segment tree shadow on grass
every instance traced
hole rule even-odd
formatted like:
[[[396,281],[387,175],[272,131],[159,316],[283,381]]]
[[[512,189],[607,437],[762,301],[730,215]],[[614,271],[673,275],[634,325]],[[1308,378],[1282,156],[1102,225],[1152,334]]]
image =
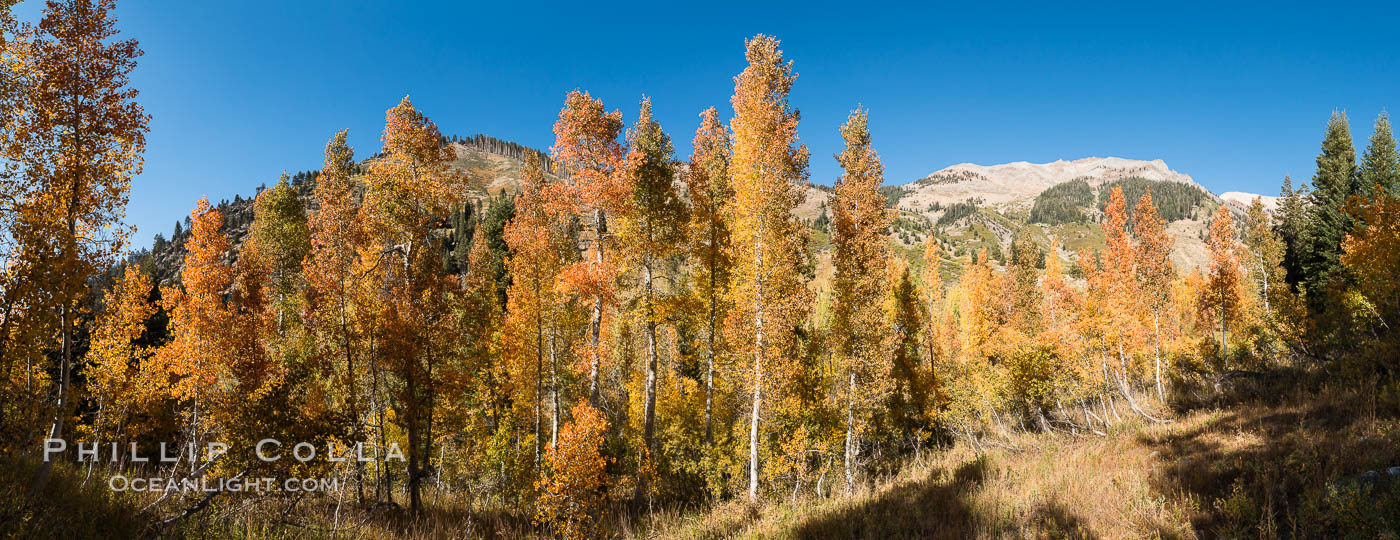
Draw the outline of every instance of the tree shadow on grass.
[[[970,504],[970,495],[981,485],[986,473],[986,460],[979,459],[962,465],[949,476],[934,470],[923,478],[903,482],[868,499],[827,511],[819,512],[799,524],[793,531],[798,538],[965,538],[977,536],[1017,536],[1029,533],[1016,524],[1003,522]],[[1030,520],[1035,536],[1053,538],[1092,538],[1078,517],[1062,506],[1051,504],[1036,509]]]
[[[1191,525],[1203,537],[1263,536],[1330,537],[1358,534],[1363,537],[1396,532],[1391,527],[1400,522],[1383,516],[1400,514],[1400,508],[1387,490],[1367,487],[1354,494],[1346,490],[1362,472],[1400,465],[1400,415],[1367,401],[1359,392],[1337,392],[1317,396],[1278,392],[1273,399],[1239,404],[1188,429],[1139,435],[1137,442],[1157,451],[1161,464],[1150,480],[1154,492],[1167,497],[1189,496],[1197,502]]]

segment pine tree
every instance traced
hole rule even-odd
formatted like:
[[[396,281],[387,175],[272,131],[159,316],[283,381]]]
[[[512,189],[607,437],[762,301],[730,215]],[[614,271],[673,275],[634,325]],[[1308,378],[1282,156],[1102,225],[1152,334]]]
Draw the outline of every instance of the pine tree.
[[[1289,285],[1300,286],[1304,275],[1303,260],[1307,253],[1309,201],[1309,196],[1306,184],[1293,189],[1291,177],[1285,176],[1281,191],[1280,201],[1276,211],[1275,226],[1284,246],[1283,266],[1285,271],[1285,279]]]
[[[765,391],[780,388],[785,376],[793,372],[800,354],[797,330],[806,319],[812,295],[801,279],[806,254],[804,226],[792,213],[802,198],[796,182],[805,179],[809,152],[797,143],[798,113],[786,101],[796,76],[790,62],[784,62],[776,39],[760,34],[746,43],[748,66],[735,78],[734,113],[731,128],[733,135],[733,159],[730,170],[735,195],[732,213],[735,266],[730,297],[733,306],[726,320],[726,336],[735,356],[751,359],[751,407],[749,427],[748,499],[755,502],[758,498],[761,421]]]
[[[1362,159],[1359,172],[1361,179],[1361,192],[1373,197],[1384,194],[1393,197],[1400,197],[1400,156],[1387,112],[1382,112],[1376,120],[1374,130],[1367,149]]]
[[[1328,289],[1335,281],[1343,278],[1338,261],[1343,239],[1353,228],[1353,220],[1345,209],[1348,199],[1356,193],[1359,181],[1355,152],[1346,116],[1339,112],[1333,114],[1329,121],[1321,152],[1316,159],[1317,169],[1311,184],[1313,189],[1309,197],[1308,243],[1310,251],[1304,256],[1302,285],[1314,310],[1322,307]]]

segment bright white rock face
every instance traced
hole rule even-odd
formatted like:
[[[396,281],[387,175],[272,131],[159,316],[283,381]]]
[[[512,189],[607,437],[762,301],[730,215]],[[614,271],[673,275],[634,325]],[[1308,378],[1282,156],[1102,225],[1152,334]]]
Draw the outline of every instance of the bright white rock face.
[[[935,202],[945,205],[964,201],[973,197],[981,198],[985,205],[1002,210],[1028,209],[1038,195],[1050,187],[1077,179],[1083,179],[1095,187],[1120,179],[1136,177],[1150,180],[1179,182],[1200,187],[1189,175],[1172,170],[1161,159],[1149,161],[1112,157],[1090,157],[1069,161],[1062,160],[1041,164],[1018,162],[988,166],[966,163],[950,166],[905,186],[913,191],[900,199],[899,207],[917,212]]]

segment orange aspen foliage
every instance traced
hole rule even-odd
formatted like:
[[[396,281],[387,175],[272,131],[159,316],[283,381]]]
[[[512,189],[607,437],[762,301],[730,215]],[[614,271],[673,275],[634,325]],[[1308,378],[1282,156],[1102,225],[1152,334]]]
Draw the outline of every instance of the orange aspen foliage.
[[[194,441],[198,441],[205,426],[204,412],[222,407],[217,394],[227,377],[229,360],[226,355],[233,349],[233,311],[223,300],[234,282],[234,270],[224,259],[231,246],[221,232],[224,220],[220,212],[210,207],[207,199],[201,199],[191,215],[191,225],[180,288],[168,288],[162,291],[164,307],[170,315],[171,341],[158,353],[171,381],[173,397],[189,400],[192,408],[191,427]]]
[[[562,279],[583,297],[593,299],[586,349],[582,354],[588,358],[588,391],[591,402],[597,403],[602,358],[607,356],[602,345],[609,340],[603,334],[607,313],[614,305],[617,268],[608,256],[614,241],[609,230],[609,218],[625,208],[625,202],[631,194],[630,177],[626,172],[626,151],[618,139],[624,129],[620,111],[606,112],[603,102],[575,89],[568,94],[554,126],[553,160],[565,170],[565,180],[550,186],[544,196],[552,215],[576,215],[582,217],[591,236],[587,245],[587,256],[564,271]]]
[[[1244,270],[1240,262],[1239,249],[1232,215],[1225,205],[1220,205],[1212,218],[1207,245],[1210,253],[1210,261],[1204,285],[1200,290],[1197,302],[1201,318],[1220,331],[1220,360],[1222,369],[1228,367],[1228,329],[1231,323],[1240,325],[1244,306]]]
[[[1115,369],[1120,378],[1131,372],[1131,364],[1141,339],[1141,325],[1138,320],[1139,293],[1136,280],[1135,251],[1129,234],[1126,204],[1121,187],[1115,186],[1111,193],[1102,224],[1106,244],[1098,259],[1098,267],[1087,273],[1089,284],[1088,308],[1095,315],[1087,321],[1097,326],[1089,333],[1097,339],[1105,385],[1110,386],[1117,377],[1111,376],[1110,371]],[[1117,357],[1116,366],[1110,366],[1109,357]]]
[[[382,340],[375,356],[401,383],[395,394],[396,416],[406,431],[410,508],[417,513],[421,508],[420,484],[431,462],[433,417],[432,410],[437,380],[433,367],[445,361],[451,349],[449,341],[433,338],[449,331],[451,320],[447,297],[454,285],[442,274],[434,231],[439,220],[457,204],[466,182],[449,168],[456,155],[450,146],[445,146],[436,125],[414,107],[407,96],[399,104],[387,111],[380,158],[371,163],[361,212],[367,226],[367,247],[360,258],[370,261],[367,276],[374,281],[374,306]]]
[[[797,183],[805,179],[809,152],[797,143],[798,112],[790,107],[786,99],[796,77],[791,62],[784,61],[776,39],[761,35],[747,41],[747,67],[735,78],[734,115],[730,126],[733,134],[733,158],[730,169],[732,186],[735,192],[733,208],[734,273],[730,295],[732,307],[726,319],[726,336],[735,356],[751,362],[751,397],[749,445],[748,498],[755,502],[758,496],[761,417],[765,389],[776,390],[794,377],[800,352],[797,329],[807,320],[812,294],[802,281],[801,268],[806,256],[806,236],[803,224],[792,214],[802,197]],[[785,396],[778,392],[776,402]]]
[[[1171,286],[1176,274],[1170,259],[1173,237],[1165,232],[1165,222],[1161,219],[1149,189],[1139,201],[1133,213],[1132,235],[1135,242],[1134,257],[1134,268],[1141,299],[1152,319],[1154,363],[1153,375],[1159,400],[1166,401],[1162,381],[1162,357],[1163,327],[1162,316],[1170,299]]]
[[[887,290],[885,283],[888,260],[888,240],[886,232],[891,220],[885,204],[885,196],[879,190],[883,180],[883,166],[871,145],[867,111],[857,109],[840,129],[846,146],[836,157],[844,172],[837,182],[831,207],[833,211],[833,262],[834,270],[831,330],[835,360],[843,374],[845,425],[844,463],[847,495],[851,491],[855,473],[854,468],[861,430],[873,408],[883,401],[889,369],[891,336],[880,300]]]
[[[363,436],[360,414],[362,385],[359,359],[363,353],[362,336],[358,331],[354,318],[363,292],[358,266],[358,250],[364,247],[365,237],[350,179],[353,169],[353,151],[346,143],[348,132],[341,129],[326,143],[324,166],[316,181],[314,197],[318,204],[309,214],[310,250],[303,262],[302,272],[306,281],[305,323],[315,345],[313,353],[323,366],[331,366],[343,390],[333,395],[338,403],[343,403],[351,418],[353,434],[359,441]]]
[[[557,442],[550,445],[547,453],[549,474],[540,482],[537,521],[550,526],[562,538],[603,538],[605,531],[600,530],[609,479],[606,469],[610,459],[602,453],[608,423],[601,412],[584,403],[575,406],[572,412],[573,421],[562,427]]]
[[[508,356],[511,391],[517,407],[534,409],[517,413],[521,417],[533,416],[533,441],[536,464],[541,464],[543,408],[545,373],[555,371],[558,352],[553,333],[562,303],[555,287],[563,262],[560,256],[562,240],[558,226],[547,211],[544,195],[549,188],[537,157],[531,156],[527,160],[522,180],[521,191],[515,198],[515,215],[505,227],[504,238],[512,253],[507,263],[512,279],[507,294],[507,305],[504,326],[504,346]]]

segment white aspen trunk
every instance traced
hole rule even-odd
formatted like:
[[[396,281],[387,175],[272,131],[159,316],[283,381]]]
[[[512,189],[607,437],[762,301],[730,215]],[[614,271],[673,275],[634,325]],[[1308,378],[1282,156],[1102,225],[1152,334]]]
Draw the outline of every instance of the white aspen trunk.
[[[713,441],[712,417],[715,363],[715,337],[717,312],[715,293],[716,283],[713,264],[710,269],[708,293],[709,297],[707,345],[707,361],[705,379],[706,390],[705,403],[705,442],[709,443]],[[715,243],[712,237],[711,246]]]
[[[1160,402],[1165,403],[1164,392],[1162,382],[1162,371],[1161,367],[1162,361],[1160,341],[1160,311],[1154,310],[1153,318],[1154,326],[1155,371],[1155,375],[1156,389]]]
[[[848,391],[846,413],[845,453],[844,457],[845,477],[846,484],[845,491],[847,496],[851,495],[854,473],[853,468],[854,450],[854,422],[855,376],[854,370],[848,370]]]
[[[754,317],[755,331],[752,409],[750,423],[749,487],[748,496],[751,503],[757,503],[759,475],[758,451],[760,414],[765,340],[764,327],[764,296],[763,281],[764,269],[763,246],[763,225],[761,222],[756,232],[754,273],[755,289],[755,310]]]
[[[600,337],[602,313],[602,297],[598,295],[595,299],[589,328],[592,351],[589,370],[589,394],[590,404],[596,407],[598,399],[598,383],[601,360],[600,353]],[[595,261],[600,267],[604,261],[604,240],[606,224],[606,218],[603,210],[599,209],[595,211]]]
[[[644,284],[646,309],[647,358],[644,403],[644,441],[649,451],[655,451],[654,436],[656,389],[657,354],[656,333],[656,326],[652,304],[653,290],[653,278],[650,258],[643,263]]]
[[[551,446],[557,448],[560,414],[556,348],[555,337],[552,331],[549,342],[549,355],[551,367],[551,383],[550,387],[551,397]]]

